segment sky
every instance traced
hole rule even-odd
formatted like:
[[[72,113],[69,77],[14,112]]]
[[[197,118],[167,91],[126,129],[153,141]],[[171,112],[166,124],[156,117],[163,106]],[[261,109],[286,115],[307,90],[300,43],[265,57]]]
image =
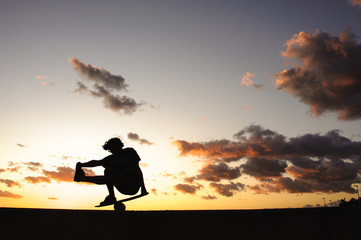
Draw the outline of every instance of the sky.
[[[73,182],[74,169],[77,162],[102,159],[110,154],[102,149],[104,142],[113,137],[120,137],[126,146],[134,148],[140,157],[146,186],[151,195],[127,203],[127,209],[134,210],[252,209],[277,208],[296,208],[336,204],[339,199],[357,197],[355,185],[361,181],[361,158],[361,4],[360,0],[248,1],[225,0],[168,1],[162,0],[108,1],[10,1],[0,0],[0,130],[0,207],[93,209],[107,194],[107,187]],[[87,175],[102,175],[104,168],[98,167],[86,169]],[[117,192],[117,199],[126,197]]]

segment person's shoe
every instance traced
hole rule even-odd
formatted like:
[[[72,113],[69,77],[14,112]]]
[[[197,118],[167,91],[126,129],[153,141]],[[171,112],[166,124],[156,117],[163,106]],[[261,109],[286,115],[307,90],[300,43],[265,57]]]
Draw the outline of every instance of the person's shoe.
[[[103,206],[114,204],[116,202],[116,198],[113,196],[108,195],[105,199],[105,200],[98,205]]]
[[[74,181],[79,182],[80,182],[82,177],[85,177],[85,174],[80,165],[80,163],[79,161],[76,165],[76,168],[74,176]]]

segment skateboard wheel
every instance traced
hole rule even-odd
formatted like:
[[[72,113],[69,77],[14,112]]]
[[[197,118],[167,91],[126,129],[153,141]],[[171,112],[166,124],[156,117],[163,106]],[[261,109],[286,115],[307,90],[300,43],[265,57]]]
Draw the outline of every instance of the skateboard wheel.
[[[114,204],[114,209],[115,211],[120,213],[125,211],[126,207],[122,202],[118,202]]]

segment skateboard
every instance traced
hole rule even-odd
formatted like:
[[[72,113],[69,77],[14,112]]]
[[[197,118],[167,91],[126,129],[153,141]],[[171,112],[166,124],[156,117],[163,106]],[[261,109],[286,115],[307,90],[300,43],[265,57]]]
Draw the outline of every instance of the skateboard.
[[[124,202],[132,200],[148,195],[149,194],[141,194],[134,196],[119,200],[114,203],[106,204],[102,205],[98,205],[94,207],[102,207],[107,206],[114,205],[114,208],[115,212],[121,213],[125,211],[126,207],[123,203]]]

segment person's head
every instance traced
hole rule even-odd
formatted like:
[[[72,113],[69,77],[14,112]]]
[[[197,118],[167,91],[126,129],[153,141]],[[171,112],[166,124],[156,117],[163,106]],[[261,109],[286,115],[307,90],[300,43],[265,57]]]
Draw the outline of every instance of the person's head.
[[[122,150],[122,149],[124,145],[120,139],[118,138],[113,138],[109,139],[103,146],[103,149],[112,152],[110,153],[114,153],[118,151]]]

